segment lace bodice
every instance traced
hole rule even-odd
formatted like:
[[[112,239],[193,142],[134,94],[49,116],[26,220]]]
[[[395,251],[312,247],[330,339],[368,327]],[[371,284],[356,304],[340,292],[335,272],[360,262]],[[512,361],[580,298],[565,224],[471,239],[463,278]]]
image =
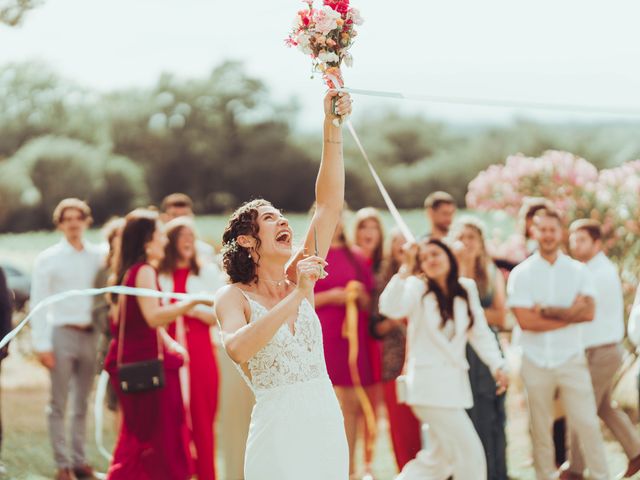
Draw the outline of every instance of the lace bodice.
[[[300,304],[293,334],[287,322],[282,325],[268,344],[246,363],[251,376],[250,380],[242,369],[238,367],[246,381],[253,390],[261,390],[308,381],[327,375],[322,338],[322,330],[317,314],[307,299]],[[249,302],[251,310],[251,322],[255,321],[268,312],[266,307],[245,295]]]

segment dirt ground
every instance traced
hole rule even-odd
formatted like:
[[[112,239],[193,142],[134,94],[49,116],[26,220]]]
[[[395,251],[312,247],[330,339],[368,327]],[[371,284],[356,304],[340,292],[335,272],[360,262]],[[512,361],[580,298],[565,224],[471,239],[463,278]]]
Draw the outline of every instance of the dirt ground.
[[[2,363],[2,370],[0,378],[4,436],[2,448],[2,458],[9,470],[9,479],[51,479],[54,466],[47,433],[45,409],[48,398],[48,373],[34,361],[21,355],[17,343],[10,357]],[[534,480],[530,451],[526,405],[517,377],[508,393],[508,425],[507,430],[509,471],[512,479]],[[379,436],[374,471],[378,480],[390,480],[396,473],[386,423],[383,419],[380,424],[381,432]],[[634,368],[621,383],[616,393],[619,401],[632,407],[634,417],[637,404],[636,376]],[[87,435],[87,448],[90,461],[101,471],[105,471],[108,463],[98,452],[95,446],[93,423],[93,408],[88,414],[90,420]],[[619,445],[608,437],[607,450],[612,476],[626,468],[626,459]],[[109,447],[114,443],[113,418],[106,410],[105,444]],[[223,480],[224,466],[219,461],[218,472]],[[609,435],[605,428],[605,436]]]

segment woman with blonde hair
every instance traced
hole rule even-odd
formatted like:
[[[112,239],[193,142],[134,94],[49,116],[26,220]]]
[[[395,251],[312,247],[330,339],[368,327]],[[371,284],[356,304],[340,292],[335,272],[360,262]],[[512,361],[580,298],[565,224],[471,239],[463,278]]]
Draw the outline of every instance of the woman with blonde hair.
[[[371,405],[375,404],[375,393],[374,389],[376,382],[369,345],[371,338],[369,332],[369,324],[373,294],[375,290],[373,272],[366,257],[348,241],[344,228],[343,217],[336,227],[327,255],[329,276],[316,284],[314,292],[316,310],[322,326],[324,350],[328,372],[341,406],[349,449],[350,471],[351,478],[356,478],[357,471],[355,459],[356,445],[359,431],[366,430],[364,437],[365,450],[364,467],[366,474],[371,474],[373,448],[372,435],[375,429],[367,430],[363,428],[366,424],[364,397],[357,392],[360,387],[364,389]],[[347,306],[351,292],[356,292],[357,316],[355,332],[352,337],[346,336]],[[357,341],[358,349],[355,359],[356,374],[350,361],[354,341]]]
[[[491,372],[472,347],[468,345],[466,355],[469,366],[469,377],[473,398],[473,407],[468,409],[468,413],[482,442],[487,462],[487,480],[507,480],[506,447],[506,429],[505,394],[498,395],[495,388],[495,381]],[[489,326],[497,338],[497,332],[504,327],[506,310],[505,305],[506,300],[505,283],[502,272],[497,268],[487,251],[482,223],[470,218],[458,221],[453,230],[454,248],[460,268],[460,276],[473,279],[478,287],[480,302]]]
[[[383,223],[379,211],[373,207],[366,207],[357,211],[355,215],[354,236],[354,242],[359,248],[370,264],[376,276],[382,271],[384,252],[384,241],[385,237]]]

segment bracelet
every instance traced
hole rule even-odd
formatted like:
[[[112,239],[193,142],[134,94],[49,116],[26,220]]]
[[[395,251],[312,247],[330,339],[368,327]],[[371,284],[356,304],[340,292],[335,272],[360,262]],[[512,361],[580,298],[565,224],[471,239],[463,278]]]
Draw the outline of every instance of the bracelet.
[[[326,139],[325,138],[324,143],[337,144],[342,144],[342,141],[334,141]]]

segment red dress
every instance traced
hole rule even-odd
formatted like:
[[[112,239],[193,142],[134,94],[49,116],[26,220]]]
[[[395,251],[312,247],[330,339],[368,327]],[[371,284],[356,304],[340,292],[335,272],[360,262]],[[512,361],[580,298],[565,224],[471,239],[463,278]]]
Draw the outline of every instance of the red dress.
[[[210,326],[196,318],[184,315],[180,321],[183,322],[186,347],[189,355],[188,366],[188,386],[189,390],[188,403],[190,418],[191,438],[195,448],[195,472],[198,480],[215,480],[214,449],[214,423],[217,409],[219,372],[210,332]],[[174,270],[173,278],[174,292],[179,293],[187,293],[187,280],[190,273],[189,267]],[[179,341],[181,340],[176,328],[178,322],[174,322],[169,326],[168,331],[171,336]]]
[[[187,433],[178,371],[183,362],[180,355],[164,350],[165,386],[161,389],[137,393],[123,393],[120,388],[117,372],[117,349],[118,331],[117,326],[112,324],[113,336],[105,362],[105,368],[109,373],[123,413],[123,421],[114,452],[114,456],[107,475],[107,480],[185,480],[190,478],[190,461],[185,440]],[[126,296],[126,316],[123,351],[123,363],[132,362],[157,358],[158,351],[156,330],[149,327],[142,314],[136,297]],[[126,286],[134,287],[138,271],[144,264],[140,263],[133,266],[128,272]]]

